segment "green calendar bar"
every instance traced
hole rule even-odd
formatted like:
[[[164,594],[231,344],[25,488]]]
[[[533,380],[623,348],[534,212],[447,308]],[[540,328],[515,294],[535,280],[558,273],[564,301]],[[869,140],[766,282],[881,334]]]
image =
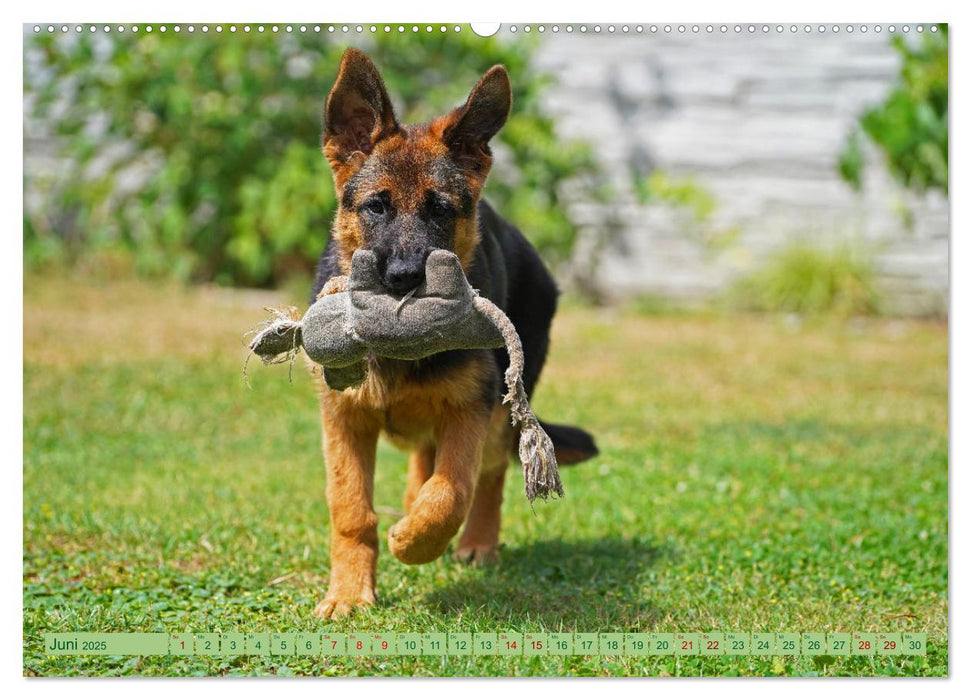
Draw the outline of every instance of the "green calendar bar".
[[[321,633],[305,632],[240,633],[226,632],[180,633],[46,633],[43,638],[44,650],[50,655],[119,655],[237,656],[242,655],[282,657],[293,655],[342,657],[403,656],[631,656],[784,656],[788,655],[881,656],[911,656],[927,654],[927,634],[906,632],[858,633],[787,632],[621,633],[518,632],[509,631],[496,633],[404,633],[382,632]]]

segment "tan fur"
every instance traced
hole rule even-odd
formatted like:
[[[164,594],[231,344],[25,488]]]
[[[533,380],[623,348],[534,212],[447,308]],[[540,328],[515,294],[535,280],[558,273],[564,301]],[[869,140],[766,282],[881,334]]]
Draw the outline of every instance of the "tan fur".
[[[347,291],[348,277],[346,275],[342,276],[334,277],[327,281],[321,291],[317,296],[318,299],[326,295],[344,292]]]

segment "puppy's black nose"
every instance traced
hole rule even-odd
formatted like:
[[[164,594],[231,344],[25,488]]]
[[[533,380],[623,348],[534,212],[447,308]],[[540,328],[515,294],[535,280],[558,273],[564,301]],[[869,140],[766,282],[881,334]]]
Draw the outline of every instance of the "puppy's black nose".
[[[389,291],[398,296],[404,295],[415,288],[425,279],[425,256],[418,256],[405,259],[392,259],[388,263],[384,278],[384,284]]]

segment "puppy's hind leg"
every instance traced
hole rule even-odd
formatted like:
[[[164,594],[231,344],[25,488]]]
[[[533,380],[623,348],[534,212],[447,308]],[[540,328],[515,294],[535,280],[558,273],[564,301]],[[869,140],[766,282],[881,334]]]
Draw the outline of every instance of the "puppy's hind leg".
[[[409,459],[407,481],[403,501],[403,508],[406,515],[409,511],[421,488],[434,472],[435,449],[434,445],[423,445],[411,453]]]
[[[457,560],[477,566],[493,563],[498,557],[501,510],[504,483],[515,435],[511,425],[508,409],[502,406],[495,409],[491,419],[475,494],[467,522],[454,555]]]

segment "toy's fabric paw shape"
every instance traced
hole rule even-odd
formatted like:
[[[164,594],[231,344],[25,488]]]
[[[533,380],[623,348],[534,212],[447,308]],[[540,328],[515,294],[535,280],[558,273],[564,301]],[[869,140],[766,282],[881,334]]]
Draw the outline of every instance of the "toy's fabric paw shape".
[[[426,273],[423,292],[420,296],[448,299],[461,299],[470,301],[475,295],[466,278],[458,257],[453,253],[443,250],[435,250],[430,253],[426,261]]]

